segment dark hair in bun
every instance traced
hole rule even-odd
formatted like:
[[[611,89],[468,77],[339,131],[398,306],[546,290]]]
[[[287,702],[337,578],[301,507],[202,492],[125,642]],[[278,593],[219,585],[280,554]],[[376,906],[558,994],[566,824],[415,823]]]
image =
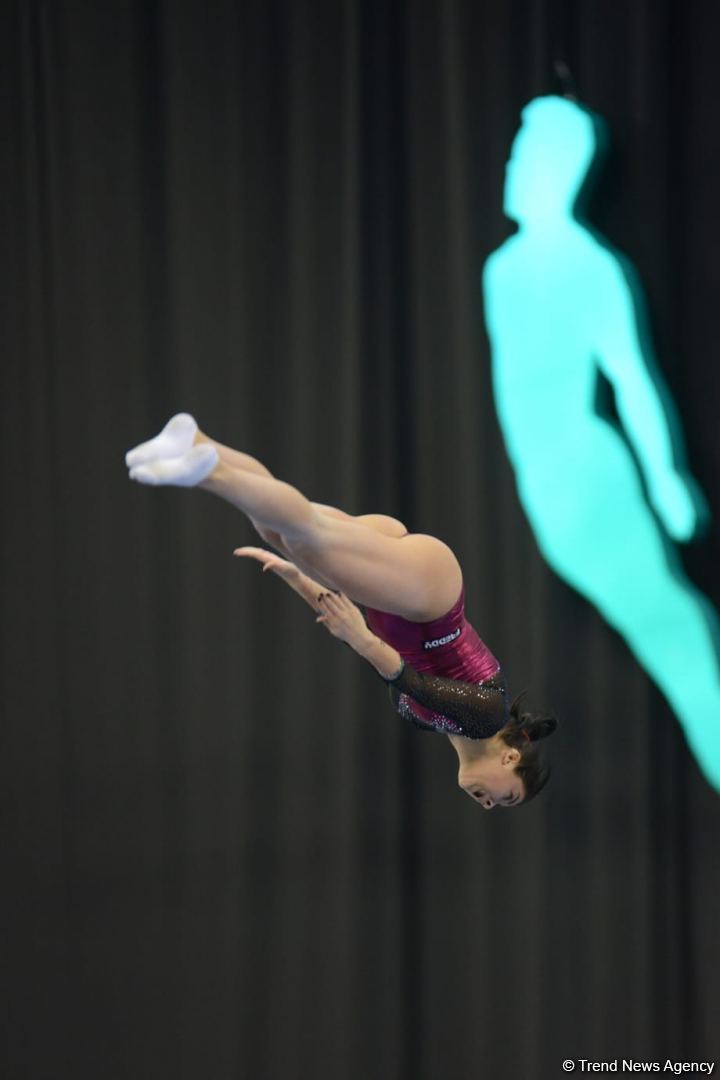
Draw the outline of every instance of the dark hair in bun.
[[[522,779],[525,790],[524,802],[528,802],[538,794],[548,781],[551,771],[542,759],[536,744],[554,733],[558,726],[558,720],[553,712],[535,713],[527,711],[520,711],[521,702],[529,691],[525,690],[512,701],[509,711],[509,721],[499,733],[504,742],[520,751],[521,757],[514,771]]]

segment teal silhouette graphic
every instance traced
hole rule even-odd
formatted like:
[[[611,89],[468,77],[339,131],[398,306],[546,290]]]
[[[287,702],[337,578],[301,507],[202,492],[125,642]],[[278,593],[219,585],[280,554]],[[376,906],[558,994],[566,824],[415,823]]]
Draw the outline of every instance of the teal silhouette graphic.
[[[643,313],[641,293],[631,265],[583,221],[578,205],[604,134],[599,119],[567,98],[542,97],[526,106],[507,167],[504,210],[520,229],[487,259],[483,280],[487,326],[491,344],[493,390],[499,420],[521,500],[544,559],[561,578],[589,600],[626,641],[636,658],[669,702],[705,777],[720,792],[720,674],[718,660],[719,622],[712,605],[686,577],[675,544],[692,539],[710,522],[704,495],[685,469],[678,416],[655,363]],[[611,400],[614,391],[616,415],[601,399]]]

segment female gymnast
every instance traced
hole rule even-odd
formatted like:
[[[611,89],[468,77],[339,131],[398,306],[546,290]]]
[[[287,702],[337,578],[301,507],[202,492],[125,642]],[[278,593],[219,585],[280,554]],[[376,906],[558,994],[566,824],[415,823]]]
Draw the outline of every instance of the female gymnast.
[[[398,713],[422,728],[446,734],[458,755],[458,785],[485,809],[529,802],[546,783],[550,772],[540,759],[536,743],[553,732],[558,724],[554,715],[535,715],[518,710],[524,693],[508,706],[506,682],[499,663],[464,616],[464,588],[460,565],[450,548],[434,536],[411,534],[398,520],[377,513],[355,517],[337,509],[308,501],[297,489],[277,479],[255,458],[219,444],[201,433],[190,414],[177,414],[157,436],[126,453],[130,478],[143,484],[197,487],[221,497],[245,513],[261,537],[283,556],[257,547],[240,547],[234,554],[255,559],[279,576],[317,612],[317,622],[367,660],[389,686],[391,699]]]

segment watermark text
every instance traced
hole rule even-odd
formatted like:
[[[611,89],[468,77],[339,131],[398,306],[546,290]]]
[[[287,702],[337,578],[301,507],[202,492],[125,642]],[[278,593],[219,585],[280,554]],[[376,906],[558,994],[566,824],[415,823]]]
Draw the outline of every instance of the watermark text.
[[[708,1076],[712,1075],[715,1067],[715,1062],[680,1062],[669,1059],[662,1061],[642,1061],[630,1059],[617,1059],[610,1061],[594,1061],[587,1059],[566,1059],[562,1065],[564,1072],[593,1073],[616,1073],[620,1072],[651,1073],[671,1073],[677,1075],[688,1073],[699,1073]]]

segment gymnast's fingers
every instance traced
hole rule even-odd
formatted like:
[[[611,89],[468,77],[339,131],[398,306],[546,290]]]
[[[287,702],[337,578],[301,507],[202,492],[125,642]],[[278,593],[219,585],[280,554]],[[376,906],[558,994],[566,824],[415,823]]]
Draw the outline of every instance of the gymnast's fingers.
[[[354,609],[355,605],[345,596],[342,594],[333,594],[329,602],[329,608],[339,614],[346,614]]]
[[[268,559],[272,558],[272,553],[262,548],[248,546],[244,546],[234,550],[232,555],[240,557],[250,557],[262,563],[266,563]]]

